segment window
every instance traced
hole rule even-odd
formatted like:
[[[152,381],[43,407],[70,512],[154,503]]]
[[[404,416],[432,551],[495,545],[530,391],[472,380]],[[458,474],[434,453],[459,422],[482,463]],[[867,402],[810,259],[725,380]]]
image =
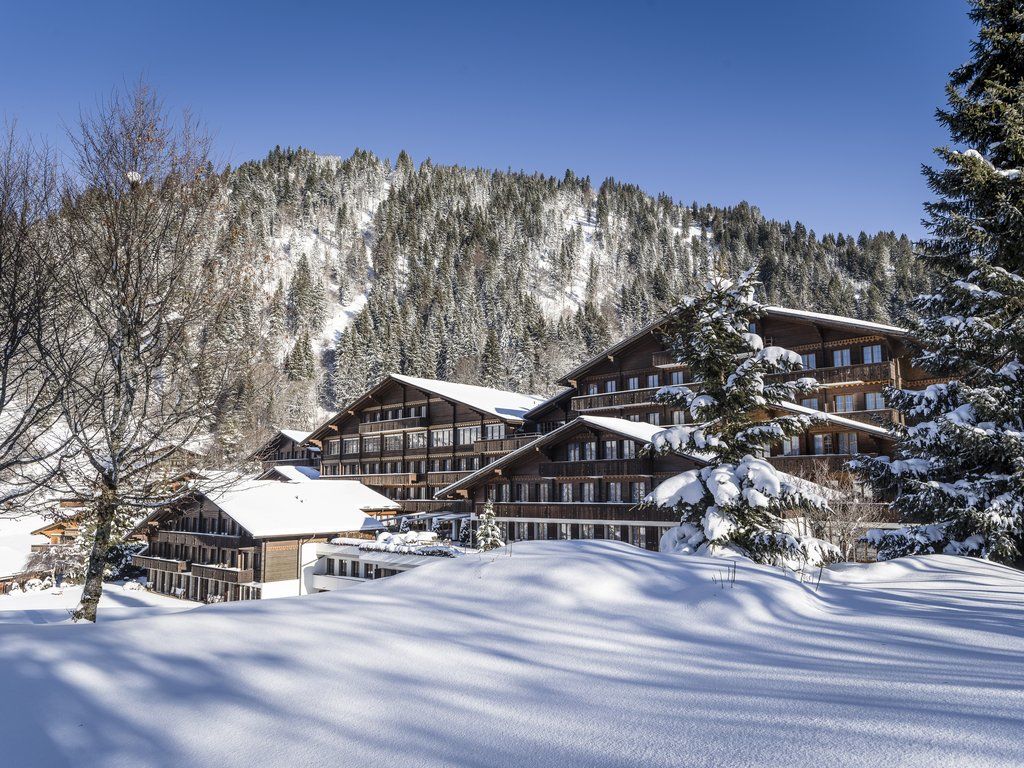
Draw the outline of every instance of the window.
[[[868,345],[863,347],[863,361],[865,364],[870,363],[878,363],[882,362],[882,348],[880,344],[873,345]]]
[[[517,522],[514,524],[515,540],[528,540],[528,523]]]
[[[363,438],[363,451],[366,453],[374,453],[380,450],[380,436],[374,436],[372,437],[367,437]]]
[[[631,376],[627,378],[627,390],[635,390],[640,388],[640,380],[638,376]]]
[[[851,365],[851,353],[849,348],[839,349],[833,350],[833,367],[847,366]]]
[[[359,451],[359,438],[345,438],[343,441],[343,450],[345,454],[357,454]]]
[[[885,408],[884,395],[880,392],[869,392],[865,394],[865,408],[868,410],[880,410]]]
[[[835,404],[835,412],[847,412],[855,410],[854,399],[854,395],[849,394],[847,395],[836,395],[834,400]]]
[[[571,539],[571,524],[567,523],[559,523],[558,526],[558,538],[564,540]]]
[[[832,434],[819,434],[813,436],[814,452],[815,455],[826,455],[832,453]]]
[[[594,482],[585,482],[581,484],[581,501],[586,502],[592,502],[596,501],[596,490]]]
[[[618,442],[615,440],[607,440],[603,442],[603,458],[608,459],[618,459]]]
[[[642,481],[630,482],[630,492],[631,500],[635,503],[641,502],[647,494],[646,482]]]
[[[588,461],[593,461],[597,459],[597,442],[589,441],[582,444],[582,452],[583,460]]]
[[[812,369],[816,368],[816,353],[810,352],[812,353],[807,353],[801,354],[802,367],[805,369]]]
[[[622,502],[622,483],[618,481],[611,481],[607,483],[607,502]]]
[[[656,388],[660,386],[660,379],[659,374],[649,374],[647,377],[647,388]]]
[[[647,422],[652,425],[661,425],[661,412],[653,412],[648,414],[647,415]]]
[[[621,540],[621,526],[617,525],[605,525],[606,538],[610,540]]]
[[[331,558],[326,558],[326,575],[334,575],[335,571],[335,561]]]
[[[402,434],[391,434],[384,437],[384,451],[402,451]]]
[[[564,483],[560,485],[560,502],[573,502],[573,487],[571,483]]]
[[[605,383],[605,393],[612,393],[616,392],[617,386],[617,382],[614,380],[607,380]]]
[[[427,434],[424,430],[420,432],[413,432],[408,434],[408,449],[424,449],[427,445]]]
[[[515,490],[516,490],[515,497],[515,501],[520,502],[530,502],[529,493],[529,484],[525,483],[516,483]]]
[[[599,390],[598,384],[596,382],[592,382],[587,385],[587,395],[594,395],[598,394]]]
[[[857,434],[854,432],[843,432],[838,434],[838,452],[842,454],[855,454],[858,452],[857,445]]]
[[[507,483],[504,483],[498,486],[499,492],[499,502],[510,502],[510,490],[511,486]]]
[[[337,439],[331,439],[327,441],[327,451],[328,455],[337,455],[339,451],[339,447],[340,441]],[[359,439],[356,439],[357,444]]]
[[[475,441],[480,439],[482,432],[481,426],[475,425],[476,426],[463,427],[459,427],[457,431],[458,441],[458,445],[472,445]]]
[[[640,422],[641,420],[640,414],[635,413],[631,413],[627,417],[629,421],[634,422]]]
[[[430,435],[431,445],[435,447],[452,446],[453,432],[449,427],[448,429],[441,429],[431,430]]]
[[[679,370],[671,372],[670,377],[670,383],[676,386],[684,384],[685,379],[684,372]]]
[[[544,523],[534,523],[534,538],[537,540],[544,540],[548,539],[548,524]]]
[[[537,496],[537,500],[541,502],[549,502],[551,499],[551,487],[550,483],[545,482],[538,484],[537,489],[538,493]]]
[[[806,398],[801,400],[801,405],[805,407],[810,409],[819,410],[819,401],[817,397],[813,398]]]
[[[566,461],[580,461],[580,444],[575,442],[566,444]]]
[[[783,439],[782,446],[783,455],[789,456],[790,455],[800,455],[800,436],[791,436]]]
[[[580,539],[594,539],[594,524],[580,524]]]
[[[489,424],[485,425],[484,432],[486,439],[501,439],[505,437],[505,423],[498,423],[496,424]]]
[[[681,410],[672,410],[672,423],[675,425],[681,425],[686,423],[686,415],[685,411]]]
[[[622,443],[622,458],[631,459],[636,457],[636,442],[629,440],[624,440]]]

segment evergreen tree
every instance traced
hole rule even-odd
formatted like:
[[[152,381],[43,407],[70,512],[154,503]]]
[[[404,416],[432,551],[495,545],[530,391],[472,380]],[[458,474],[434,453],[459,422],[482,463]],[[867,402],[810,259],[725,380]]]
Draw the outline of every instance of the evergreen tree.
[[[817,486],[777,471],[762,455],[783,438],[804,432],[812,421],[807,416],[768,416],[771,407],[813,390],[817,383],[808,377],[790,381],[767,380],[770,376],[800,369],[800,355],[777,346],[764,347],[762,339],[750,329],[765,310],[754,298],[757,285],[751,269],[735,281],[715,274],[694,297],[683,300],[666,328],[666,342],[695,385],[664,387],[655,398],[661,403],[686,407],[694,420],[694,425],[676,425],[654,435],[654,452],[694,454],[707,458],[707,466],[680,474],[663,482],[642,502],[645,507],[670,507],[681,515],[681,525],[668,531],[661,540],[661,550],[709,555],[723,549],[737,551],[763,563],[782,564],[819,563],[835,555],[832,546],[814,539],[796,537],[786,526],[783,513],[827,509],[827,502]]]
[[[935,279],[935,289],[914,299],[913,334],[920,348],[916,363],[929,372],[953,380],[918,391],[888,391],[887,402],[905,415],[909,423],[894,459],[864,459],[858,464],[880,489],[897,491],[894,507],[906,519],[930,523],[875,537],[882,557],[935,552],[976,555],[1002,561],[1019,561],[1024,543],[1024,295],[1024,53],[1024,16],[1019,3],[1008,0],[974,0],[969,16],[982,27],[970,61],[952,73],[947,90],[948,108],[937,112],[954,142],[969,148],[961,152],[946,147],[935,150],[944,167],[925,169],[926,179],[939,199],[925,205],[930,236],[923,260]]]
[[[487,551],[504,546],[500,530],[496,521],[494,507],[492,501],[487,501],[480,516],[476,536],[476,548],[482,551]]]

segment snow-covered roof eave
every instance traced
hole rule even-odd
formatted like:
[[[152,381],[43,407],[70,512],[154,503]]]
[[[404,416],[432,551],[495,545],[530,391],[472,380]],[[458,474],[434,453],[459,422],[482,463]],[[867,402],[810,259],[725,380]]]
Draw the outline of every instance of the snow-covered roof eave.
[[[813,416],[837,426],[842,426],[848,429],[863,432],[884,439],[893,441],[898,439],[898,435],[892,431],[881,426],[844,417],[834,413],[826,412],[789,402],[781,402],[776,406],[781,410],[797,415]]]

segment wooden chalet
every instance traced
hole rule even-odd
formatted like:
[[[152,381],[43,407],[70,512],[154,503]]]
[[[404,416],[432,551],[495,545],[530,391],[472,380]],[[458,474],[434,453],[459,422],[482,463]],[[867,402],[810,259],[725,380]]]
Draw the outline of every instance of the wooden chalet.
[[[146,537],[147,548],[133,558],[133,564],[146,570],[150,589],[161,593],[206,602],[229,601],[302,594],[303,547],[325,542],[340,535],[368,537],[384,528],[373,515],[398,505],[358,482],[327,483],[323,481],[293,482],[249,479],[194,496],[189,501],[161,509],[148,516],[135,530]]]
[[[444,512],[456,515],[466,506],[435,498],[438,491],[535,437],[514,435],[527,424],[523,414],[543,401],[539,398],[490,388],[391,374],[311,434],[308,441],[321,448],[321,476],[325,479],[358,480],[398,503],[404,514],[426,514]]]
[[[298,430],[284,429],[279,429],[272,437],[249,456],[250,460],[259,461],[264,471],[279,466],[319,467],[320,453],[319,448],[306,442],[311,433]]]

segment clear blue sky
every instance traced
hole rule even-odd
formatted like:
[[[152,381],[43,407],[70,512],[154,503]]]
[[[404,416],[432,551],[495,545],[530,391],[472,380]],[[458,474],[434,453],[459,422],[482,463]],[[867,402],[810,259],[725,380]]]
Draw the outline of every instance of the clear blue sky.
[[[59,145],[61,120],[70,121],[114,86],[144,76],[173,107],[189,105],[215,134],[220,158],[235,163],[262,156],[277,143],[345,155],[358,146],[392,158],[404,147],[416,160],[562,174],[567,167],[598,181],[609,175],[679,199],[727,205],[746,199],[772,217],[803,221],[818,232],[892,229],[920,237],[921,204],[928,194],[918,168],[947,137],[933,119],[949,70],[966,60],[973,31],[963,0],[798,0],[718,2],[444,2],[144,2],[60,3],[40,1],[3,4],[4,45],[0,49],[0,112]]]

